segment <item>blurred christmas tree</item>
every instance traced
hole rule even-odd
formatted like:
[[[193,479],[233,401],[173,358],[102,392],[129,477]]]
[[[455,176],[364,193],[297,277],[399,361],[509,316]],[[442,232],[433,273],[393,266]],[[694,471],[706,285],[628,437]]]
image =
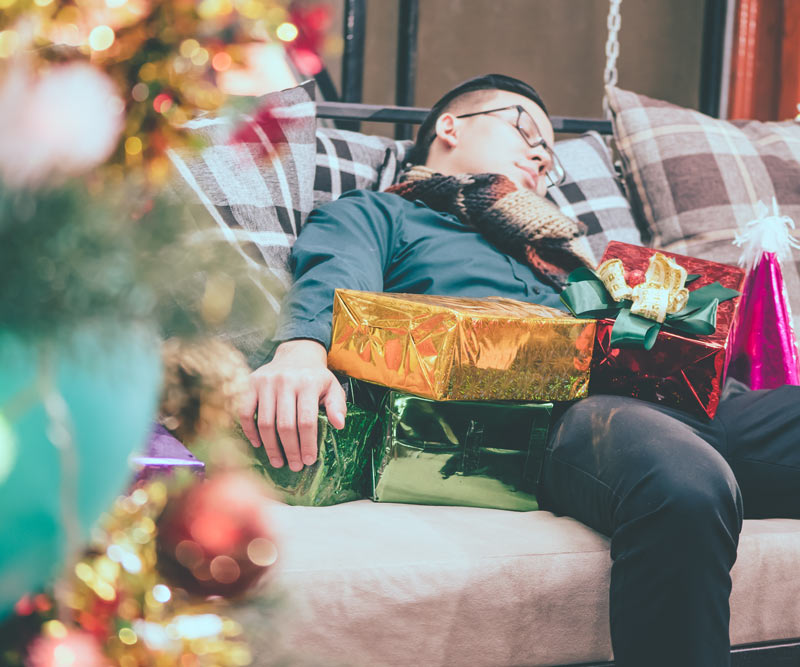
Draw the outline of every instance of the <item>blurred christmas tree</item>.
[[[3,493],[29,487],[31,502],[46,494],[34,490],[41,479],[53,479],[59,490],[40,510],[50,542],[38,544],[32,533],[8,530],[0,542],[0,663],[39,667],[63,665],[245,665],[251,659],[238,627],[220,613],[218,597],[245,593],[277,558],[260,483],[234,470],[202,482],[189,479],[173,500],[161,481],[142,485],[119,499],[92,534],[87,552],[85,533],[100,511],[85,499],[93,481],[125,478],[127,469],[118,470],[139,437],[120,433],[147,428],[148,417],[133,429],[115,415],[74,414],[66,386],[79,371],[107,367],[108,383],[87,386],[106,396],[133,378],[112,370],[107,351],[141,330],[187,338],[217,334],[237,298],[257,317],[259,300],[273,289],[272,277],[240,261],[222,242],[197,244],[183,207],[162,194],[169,175],[168,149],[193,145],[184,123],[203,111],[225,113],[231,101],[222,84],[228,74],[249,67],[254,45],[286,46],[303,75],[316,72],[329,16],[325,3],[290,3],[286,0],[0,0],[0,315],[0,504],[4,526],[26,525],[27,501],[5,502]],[[199,433],[208,441],[229,425],[232,387],[246,370],[234,351],[207,339],[188,351],[174,340],[166,350],[168,381],[178,377],[191,385],[170,384],[165,393],[170,417],[188,438]],[[157,383],[159,351],[146,336],[139,336],[140,355],[129,354],[128,367],[146,366],[143,381]],[[52,575],[37,570],[26,549],[50,563],[66,565],[51,595],[37,591]],[[150,386],[138,411],[151,417],[159,387]],[[120,416],[135,411],[120,393]],[[17,587],[30,591],[10,610]],[[90,502],[109,504],[99,492]],[[102,431],[118,421],[121,432]],[[74,395],[91,400],[76,384]],[[114,460],[97,457],[103,451],[114,453]],[[87,427],[100,433],[86,439]]]

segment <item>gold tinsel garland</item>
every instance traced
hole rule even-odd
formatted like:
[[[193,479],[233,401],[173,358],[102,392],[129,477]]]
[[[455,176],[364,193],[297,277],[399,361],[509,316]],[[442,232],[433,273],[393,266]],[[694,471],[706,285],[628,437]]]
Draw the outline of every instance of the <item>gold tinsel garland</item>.
[[[58,659],[72,656],[74,665],[86,665],[90,659],[106,666],[109,659],[121,667],[171,667],[175,665],[237,667],[250,664],[252,657],[239,624],[221,613],[227,603],[219,598],[198,602],[180,589],[172,587],[157,571],[156,541],[157,521],[168,500],[168,489],[162,481],[155,481],[135,489],[129,495],[121,496],[95,529],[90,547],[72,569],[65,583],[68,591],[67,604],[60,618],[51,617],[43,623],[40,637],[24,650],[27,665],[59,665]],[[16,606],[19,614],[28,614],[52,608],[43,594],[31,600],[24,599]]]

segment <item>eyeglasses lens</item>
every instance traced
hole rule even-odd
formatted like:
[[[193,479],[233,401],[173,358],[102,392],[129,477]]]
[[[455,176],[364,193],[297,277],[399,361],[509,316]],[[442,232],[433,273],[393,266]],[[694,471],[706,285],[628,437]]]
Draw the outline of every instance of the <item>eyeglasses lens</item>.
[[[537,125],[532,117],[522,106],[517,106],[518,114],[517,127],[520,133],[529,145],[533,147],[540,145],[544,147],[550,159],[550,167],[547,173],[548,182],[552,185],[558,185],[562,184],[566,176],[565,172],[555,153],[545,141],[542,136]]]

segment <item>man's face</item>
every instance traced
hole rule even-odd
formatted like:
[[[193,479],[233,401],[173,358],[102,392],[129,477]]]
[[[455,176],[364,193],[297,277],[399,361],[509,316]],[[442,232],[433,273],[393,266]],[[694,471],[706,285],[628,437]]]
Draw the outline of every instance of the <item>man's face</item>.
[[[515,127],[520,112],[513,108],[488,114],[457,118],[458,115],[520,105],[530,114],[548,146],[553,146],[554,135],[552,125],[543,110],[529,98],[509,91],[498,90],[469,108],[461,108],[450,114],[443,114],[437,122],[437,136],[442,137],[440,130],[448,134],[445,139],[450,147],[451,163],[456,173],[497,173],[507,176],[520,188],[532,190],[541,196],[545,195],[548,182],[545,172],[551,167],[550,157],[544,146],[531,147]]]

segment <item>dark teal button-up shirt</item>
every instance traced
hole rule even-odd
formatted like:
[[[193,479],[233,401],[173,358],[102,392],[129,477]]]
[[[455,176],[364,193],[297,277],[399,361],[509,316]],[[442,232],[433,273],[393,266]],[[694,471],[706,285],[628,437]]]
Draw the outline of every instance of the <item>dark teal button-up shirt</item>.
[[[399,292],[471,297],[500,296],[563,309],[555,289],[539,281],[530,268],[500,251],[473,228],[463,223],[453,215],[434,211],[421,202],[410,202],[394,194],[357,190],[346,193],[336,201],[322,206],[310,214],[292,250],[291,259],[294,283],[284,303],[276,341],[304,338],[316,340],[329,348],[334,290],[340,288],[379,292]]]

